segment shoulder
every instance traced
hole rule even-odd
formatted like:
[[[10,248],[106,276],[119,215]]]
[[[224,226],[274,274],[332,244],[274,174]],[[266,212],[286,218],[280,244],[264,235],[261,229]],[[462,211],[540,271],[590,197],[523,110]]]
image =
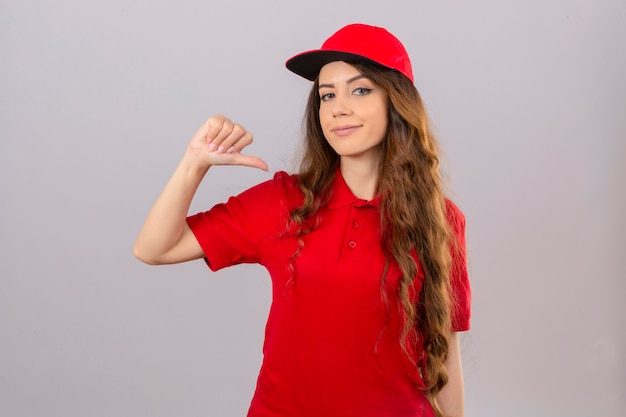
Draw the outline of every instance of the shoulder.
[[[456,231],[463,230],[465,227],[465,217],[463,213],[455,203],[446,197],[444,200],[445,202],[446,216],[449,223],[452,228]]]
[[[259,200],[269,205],[281,205],[285,208],[290,209],[302,204],[303,198],[302,193],[298,186],[298,175],[291,175],[284,171],[279,171],[274,174],[273,178],[254,186],[241,194],[236,198]]]
[[[269,181],[275,189],[279,190],[287,194],[291,194],[300,192],[298,184],[298,175],[294,174],[289,174],[284,171],[279,171],[275,173],[273,178]]]

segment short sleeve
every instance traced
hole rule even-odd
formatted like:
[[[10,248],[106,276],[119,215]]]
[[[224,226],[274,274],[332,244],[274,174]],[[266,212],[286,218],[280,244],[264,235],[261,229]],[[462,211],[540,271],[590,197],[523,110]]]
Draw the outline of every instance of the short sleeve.
[[[465,331],[470,329],[471,305],[471,291],[467,267],[466,247],[465,236],[465,218],[463,214],[457,206],[449,200],[446,200],[446,211],[448,219],[454,239],[451,250],[452,254],[452,260],[450,280],[451,297],[453,306],[452,311],[452,327],[453,331]]]
[[[255,186],[236,196],[230,197],[226,203],[221,203],[216,205],[208,211],[189,216],[186,221],[199,243],[205,255],[205,260],[210,269],[214,271],[233,265],[243,263],[259,263],[259,251],[261,243],[266,236],[279,233],[279,228],[285,228],[294,194],[299,191],[294,178],[283,172],[277,172],[273,179]]]

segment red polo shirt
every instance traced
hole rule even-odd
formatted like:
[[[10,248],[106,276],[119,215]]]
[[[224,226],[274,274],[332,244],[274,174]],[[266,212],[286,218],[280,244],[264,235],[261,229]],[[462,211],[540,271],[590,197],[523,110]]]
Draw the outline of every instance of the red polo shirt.
[[[272,279],[273,298],[266,327],[263,362],[248,417],[397,417],[432,416],[433,412],[427,400],[416,387],[422,384],[417,370],[405,357],[400,347],[401,315],[397,305],[398,266],[392,262],[387,277],[387,304],[381,295],[381,277],[385,260],[381,250],[378,199],[369,202],[354,197],[338,170],[329,204],[319,210],[319,223],[312,232],[304,235],[301,253],[291,261],[299,246],[297,237],[285,232],[290,211],[301,204],[303,198],[294,178],[281,171],[271,180],[256,186],[206,212],[188,218],[188,223],[205,253],[207,265],[214,270],[240,263],[258,263],[266,267]],[[453,259],[452,289],[456,304],[453,314],[454,331],[469,330],[470,310],[470,292],[464,253],[464,216],[452,203],[447,202],[448,216],[462,248]],[[423,278],[420,274],[415,281],[415,290],[420,291]]]

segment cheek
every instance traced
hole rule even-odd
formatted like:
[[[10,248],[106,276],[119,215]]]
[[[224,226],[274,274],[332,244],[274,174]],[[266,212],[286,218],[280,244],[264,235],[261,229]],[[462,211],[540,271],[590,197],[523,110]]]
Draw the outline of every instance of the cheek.
[[[321,128],[325,138],[328,140],[328,132],[329,134],[328,128],[329,116],[327,111],[324,111],[321,107],[318,114],[318,115]]]
[[[372,120],[376,120],[376,127],[378,131],[382,134],[386,134],[388,127],[388,119],[387,114],[386,107],[379,107],[376,112],[372,113]]]
[[[324,127],[328,121],[329,117],[329,112],[326,108],[325,110],[325,106],[321,106],[318,112],[318,116],[321,124],[323,128]]]

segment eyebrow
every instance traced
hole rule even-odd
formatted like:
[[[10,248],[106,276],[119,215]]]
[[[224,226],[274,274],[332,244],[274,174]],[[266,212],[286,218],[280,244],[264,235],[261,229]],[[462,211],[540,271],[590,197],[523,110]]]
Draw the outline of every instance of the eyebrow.
[[[364,78],[368,78],[363,75],[363,74],[359,74],[351,78],[346,81],[346,84],[349,84],[359,79]],[[325,88],[333,88],[334,86],[334,84],[330,83],[326,84],[320,84],[318,87],[318,89]]]

